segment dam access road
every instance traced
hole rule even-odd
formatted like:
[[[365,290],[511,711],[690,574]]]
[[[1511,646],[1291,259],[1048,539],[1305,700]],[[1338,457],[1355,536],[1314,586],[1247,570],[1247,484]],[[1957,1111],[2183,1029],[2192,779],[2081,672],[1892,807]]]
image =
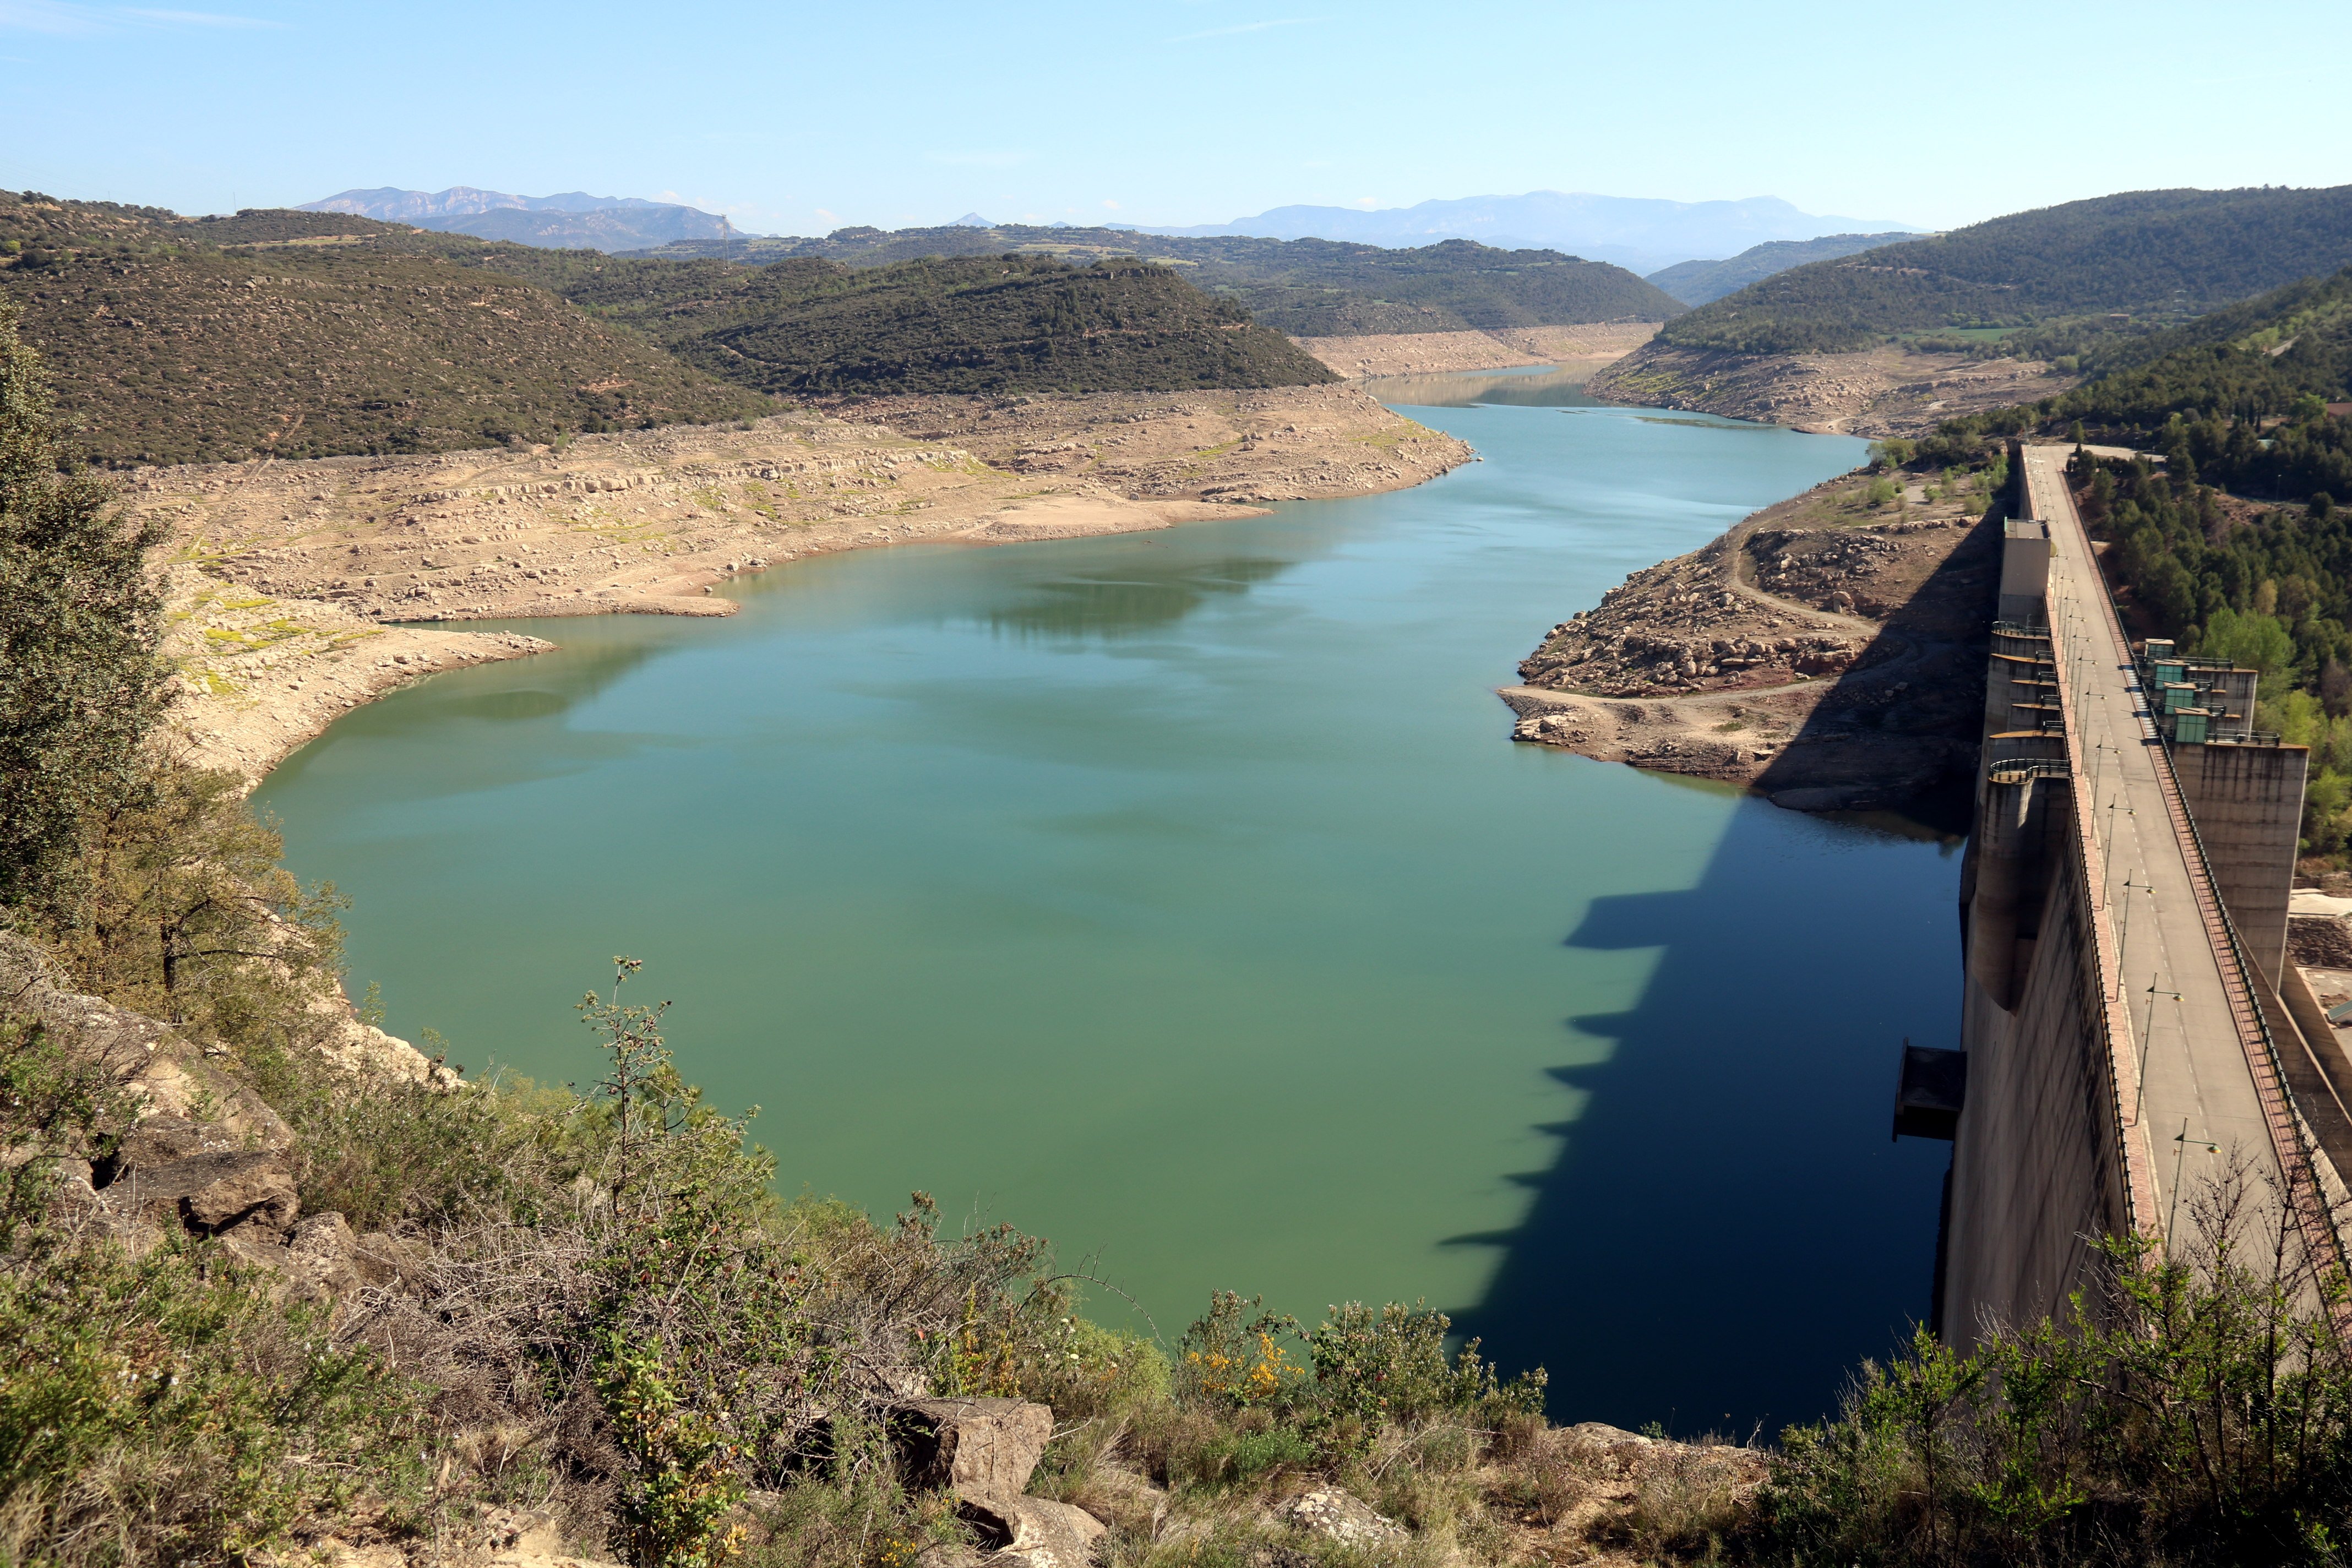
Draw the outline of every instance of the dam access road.
[[[2255,671],[2191,668],[2217,707],[2210,742],[2171,731],[2117,616],[2064,479],[2065,448],[2019,447],[2021,515],[2007,522],[1977,821],[1962,895],[1967,945],[1965,1104],[1958,1112],[1940,1319],[1956,1342],[2063,1309],[2067,1292],[2087,1282],[2097,1235],[2138,1234],[2190,1257],[2204,1199],[2238,1179],[2240,1257],[2268,1256],[2284,1226],[2302,1263],[2328,1268],[2341,1258],[2332,1212],[2342,1201],[2341,1052],[2284,948],[2307,753],[2250,730]]]

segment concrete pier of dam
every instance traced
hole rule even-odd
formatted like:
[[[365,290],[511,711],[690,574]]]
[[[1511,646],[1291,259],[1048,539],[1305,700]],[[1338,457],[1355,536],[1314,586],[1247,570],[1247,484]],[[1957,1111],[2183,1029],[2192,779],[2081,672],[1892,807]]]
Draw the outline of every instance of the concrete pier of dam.
[[[1998,1328],[2057,1314],[2090,1277],[2101,1238],[2135,1234],[2171,1248],[2191,1229],[2199,1191],[2228,1171],[2247,1174],[2248,1222],[2288,1232],[2302,1260],[2329,1268],[2343,1258],[2336,1224],[2352,1152],[2352,1066],[2285,947],[2308,753],[2252,729],[2257,672],[2176,657],[2167,642],[2133,647],[2118,617],[2063,479],[2067,448],[2024,447],[2012,453],[2018,494],[2005,528],[1973,828],[1960,889],[1965,958],[1961,1052],[1906,1051],[1896,1129],[1954,1141],[1935,1316],[1946,1341],[1966,1350]]]

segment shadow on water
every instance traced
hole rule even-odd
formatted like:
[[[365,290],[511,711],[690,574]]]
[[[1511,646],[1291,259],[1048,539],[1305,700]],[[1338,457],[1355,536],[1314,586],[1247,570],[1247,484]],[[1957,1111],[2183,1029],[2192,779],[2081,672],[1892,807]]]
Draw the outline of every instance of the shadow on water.
[[[1594,1065],[1556,1068],[1551,1075],[1597,1111],[1543,1129],[1561,1141],[1552,1166],[1519,1178],[1532,1192],[1524,1221],[1510,1231],[1454,1240],[1502,1249],[1484,1300],[1458,1320],[1506,1365],[1546,1364],[1555,1418],[1743,1436],[1826,1415],[1858,1357],[1888,1348],[1930,1312],[1938,1194],[1948,1147],[1889,1135],[1899,1043],[1957,1047],[1959,983],[1957,920],[1895,917],[1886,858],[1851,853],[1847,876],[1791,874],[1787,814],[1763,798],[1743,801],[1696,888],[1597,900],[1567,942],[1576,949],[1661,951],[1641,1001],[1625,1013],[1566,1019],[1572,1034],[1608,1043]],[[1949,555],[1836,683],[1759,789],[1811,789],[1870,768],[1897,778],[1884,805],[1806,818],[1805,858],[1832,857],[1892,838],[1935,846],[1956,889],[1980,713],[1994,522],[1987,521]],[[1949,950],[1936,985],[1918,986],[1921,951]],[[1885,667],[1899,659],[1907,687],[1894,692]],[[1673,1345],[1665,1358],[1613,1350]]]
[[[1885,1350],[1928,1312],[1943,1147],[1888,1142],[1897,1043],[1940,1043],[1958,1025],[1957,931],[1876,913],[1916,905],[1903,891],[1916,869],[1870,853],[1890,836],[1934,842],[1956,877],[1958,841],[1895,814],[1867,821],[1810,821],[1797,854],[1850,859],[1850,878],[1791,874],[1788,818],[1778,806],[1744,800],[1696,888],[1596,900],[1566,943],[1591,950],[1661,949],[1643,998],[1629,1011],[1563,1020],[1571,1035],[1606,1043],[1595,1064],[1551,1070],[1592,1112],[1544,1129],[1560,1141],[1551,1167],[1517,1178],[1531,1190],[1524,1220],[1510,1231],[1454,1240],[1502,1249],[1484,1300],[1457,1321],[1505,1365],[1546,1364],[1555,1419],[1746,1434],[1824,1415],[1857,1356]],[[1916,987],[1921,945],[1951,944],[1950,984]]]

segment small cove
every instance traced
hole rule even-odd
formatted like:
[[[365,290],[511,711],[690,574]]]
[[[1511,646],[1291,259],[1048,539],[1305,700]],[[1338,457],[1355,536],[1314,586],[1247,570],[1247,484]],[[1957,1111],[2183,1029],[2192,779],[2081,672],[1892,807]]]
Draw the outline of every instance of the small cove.
[[[1585,404],[1571,386],[1511,377],[1423,378],[1382,390],[1486,458],[1421,489],[1161,531],[991,549],[921,546],[813,558],[732,585],[743,613],[725,623],[644,617],[515,624],[564,645],[541,658],[446,674],[345,717],[264,784],[296,870],[349,892],[353,983],[380,982],[394,1033],[441,1030],[458,1062],[586,1083],[598,1063],[569,1008],[618,951],[645,958],[684,1069],[726,1108],[756,1103],[782,1181],[887,1213],[919,1186],[955,1220],[1010,1221],[1134,1296],[1171,1340],[1216,1288],[1236,1289],[1311,1320],[1330,1300],[1425,1300],[1454,1313],[1507,1368],[1548,1364],[1558,1416],[1697,1430],[1811,1417],[1832,1403],[1844,1370],[1926,1313],[1943,1149],[1886,1139],[1896,1043],[1950,1044],[1956,1013],[1955,847],[1896,825],[1809,819],[1731,793],[1508,743],[1509,712],[1491,695],[1545,628],[1635,571],[1859,460],[1862,442]],[[1143,1325],[1101,1292],[1095,1314]]]

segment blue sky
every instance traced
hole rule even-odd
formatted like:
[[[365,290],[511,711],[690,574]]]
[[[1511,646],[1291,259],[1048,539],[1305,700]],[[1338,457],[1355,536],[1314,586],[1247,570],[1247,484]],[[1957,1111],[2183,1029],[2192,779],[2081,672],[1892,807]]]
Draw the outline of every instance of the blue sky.
[[[2075,197],[2143,186],[2352,184],[2352,142],[2331,125],[2352,40],[2352,5],[2132,4],[1589,4],[1582,0],[1200,0],[649,6],[604,3],[331,5],[292,0],[188,0],[196,9],[0,0],[0,79],[7,84],[0,185],[205,211],[292,204],[352,186],[478,186],[537,195],[572,189],[687,200],[762,233],[943,222],[973,208],[994,219],[1215,222],[1286,203],[1401,206],[1422,199],[1550,188],[1689,200],[1779,195],[1811,212],[1946,226]]]

